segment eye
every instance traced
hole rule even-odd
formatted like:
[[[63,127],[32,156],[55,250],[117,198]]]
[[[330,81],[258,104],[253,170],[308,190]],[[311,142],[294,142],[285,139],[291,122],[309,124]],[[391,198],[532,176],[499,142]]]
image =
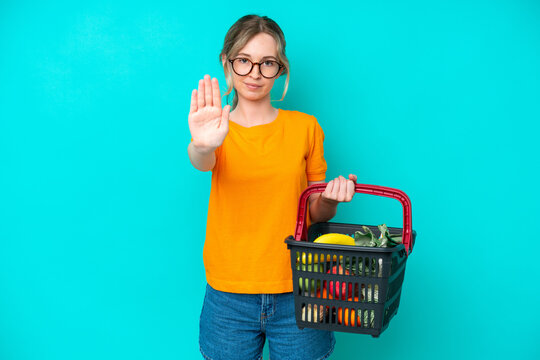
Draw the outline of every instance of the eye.
[[[267,60],[264,62],[264,66],[271,67],[275,66],[276,64],[276,62],[271,60]]]
[[[238,58],[237,61],[239,61],[241,64],[245,64],[249,62],[249,60],[245,58]]]

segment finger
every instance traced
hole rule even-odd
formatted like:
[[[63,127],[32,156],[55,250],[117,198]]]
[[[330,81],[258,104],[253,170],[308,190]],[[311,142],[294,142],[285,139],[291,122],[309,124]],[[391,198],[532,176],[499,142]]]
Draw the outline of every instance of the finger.
[[[337,200],[338,198],[340,186],[340,181],[339,177],[333,180],[334,184],[334,186],[332,190],[332,199]]]
[[[349,174],[349,178],[355,185],[357,182],[357,176],[353,174]]]
[[[205,102],[206,106],[213,106],[212,99],[213,98],[212,93],[212,87],[211,80],[209,75],[205,75],[204,78],[205,92],[204,96],[205,98]]]
[[[347,181],[347,190],[346,201],[351,201],[355,193],[355,182],[351,180]]]
[[[226,105],[223,109],[222,114],[220,125],[220,127],[222,126],[226,126],[228,129],[229,119],[229,115],[231,107],[230,105]]]
[[[347,196],[347,180],[342,176],[340,176],[340,186],[338,196],[338,201],[345,201]]]
[[[200,109],[204,107],[205,106],[204,93],[204,82],[201,78],[199,81],[197,96],[197,101],[198,109]]]
[[[191,97],[190,110],[190,114],[191,114],[197,111],[197,91],[195,88],[192,92]]]
[[[213,78],[212,81],[213,104],[213,106],[221,108],[221,97],[220,93],[218,80],[215,78]]]
[[[331,198],[333,190],[334,184],[334,180],[331,180],[327,185],[323,194],[326,198]]]

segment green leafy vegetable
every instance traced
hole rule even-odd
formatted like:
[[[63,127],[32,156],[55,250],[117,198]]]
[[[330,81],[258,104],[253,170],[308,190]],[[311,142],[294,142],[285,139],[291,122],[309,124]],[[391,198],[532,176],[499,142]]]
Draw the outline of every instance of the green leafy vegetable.
[[[365,233],[361,231],[356,231],[354,237],[356,247],[357,246],[362,246],[373,247],[377,246],[376,239],[375,235],[372,233],[371,229],[366,226],[362,227],[365,232]]]
[[[371,229],[366,226],[361,226],[364,232],[360,231],[356,231],[354,237],[356,246],[377,247],[393,247],[403,242],[400,235],[391,235],[385,223],[381,225],[377,225],[380,231],[380,236],[376,237],[371,230]]]

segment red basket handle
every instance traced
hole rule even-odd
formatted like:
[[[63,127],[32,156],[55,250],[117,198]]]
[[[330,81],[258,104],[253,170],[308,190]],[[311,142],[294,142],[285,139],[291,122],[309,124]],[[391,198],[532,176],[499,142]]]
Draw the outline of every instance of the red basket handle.
[[[403,228],[402,241],[406,250],[407,254],[412,250],[413,242],[412,233],[411,203],[408,196],[402,191],[397,189],[374,185],[356,184],[355,188],[355,192],[393,198],[399,200],[403,208]],[[295,236],[295,240],[299,241],[307,239],[307,229],[305,225],[305,221],[307,208],[307,202],[310,195],[314,193],[323,193],[327,185],[326,183],[317,183],[306,188],[301,195],[299,202]]]

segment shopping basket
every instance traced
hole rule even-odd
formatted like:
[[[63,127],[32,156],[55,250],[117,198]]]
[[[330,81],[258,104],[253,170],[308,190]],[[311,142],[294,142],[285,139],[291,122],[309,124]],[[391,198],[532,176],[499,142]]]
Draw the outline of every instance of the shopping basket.
[[[357,230],[364,231],[361,225],[325,222],[312,224],[308,230],[305,222],[308,198],[311,194],[325,191],[326,183],[311,185],[302,193],[299,202],[295,235],[288,237],[285,241],[290,252],[293,278],[293,288],[295,303],[295,314],[298,327],[302,329],[306,327],[324,330],[364,334],[369,334],[376,338],[387,328],[399,305],[407,258],[413,247],[416,235],[412,228],[410,199],[403,191],[381,186],[356,184],[355,192],[393,198],[400,201],[403,207],[403,228],[388,227],[391,235],[402,235],[402,244],[387,248],[312,243],[318,236],[328,233],[339,233],[353,236]],[[381,234],[377,226],[368,226],[377,237]]]

